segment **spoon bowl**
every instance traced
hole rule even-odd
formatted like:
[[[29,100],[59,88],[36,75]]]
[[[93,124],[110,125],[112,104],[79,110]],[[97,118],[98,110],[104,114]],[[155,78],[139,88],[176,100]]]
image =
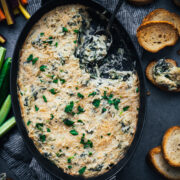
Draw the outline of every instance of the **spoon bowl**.
[[[107,45],[107,52],[108,52],[110,48],[113,42],[113,37],[110,30],[111,30],[111,28],[113,24],[113,22],[117,13],[121,6],[123,2],[123,0],[119,0],[117,5],[116,6],[116,7],[111,17],[105,30],[102,29],[95,32],[94,35],[96,36],[100,35],[99,36],[105,35],[103,36],[106,36],[107,42],[106,41]],[[108,53],[103,57],[101,58],[104,59],[107,55]]]

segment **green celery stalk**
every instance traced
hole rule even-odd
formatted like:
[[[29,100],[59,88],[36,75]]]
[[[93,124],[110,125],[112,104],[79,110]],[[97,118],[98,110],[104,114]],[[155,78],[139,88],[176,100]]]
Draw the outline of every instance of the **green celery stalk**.
[[[16,122],[15,118],[13,117],[12,117],[6,121],[1,127],[0,125],[0,137],[1,137],[15,126]]]
[[[6,53],[6,49],[2,47],[0,47],[0,71],[3,64]]]
[[[0,73],[0,89],[1,89],[3,82],[5,78],[9,73],[11,64],[11,58],[7,58],[5,62],[4,63],[2,70]]]
[[[7,74],[7,75],[4,80],[2,86],[0,90],[0,107],[1,107],[9,93],[10,85],[10,74]]]
[[[0,125],[2,125],[6,118],[10,110],[11,106],[11,95],[8,95],[0,110]]]

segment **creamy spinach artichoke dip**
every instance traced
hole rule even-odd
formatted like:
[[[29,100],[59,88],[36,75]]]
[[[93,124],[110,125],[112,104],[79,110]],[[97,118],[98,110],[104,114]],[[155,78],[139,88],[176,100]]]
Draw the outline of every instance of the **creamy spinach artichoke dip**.
[[[85,7],[80,5],[68,5],[66,6],[58,7],[43,16],[34,26],[28,36],[23,46],[20,54],[18,80],[18,92],[21,109],[22,117],[25,123],[29,136],[33,141],[38,150],[46,157],[67,173],[71,175],[82,175],[86,177],[96,176],[107,172],[111,167],[119,162],[124,156],[133,139],[136,130],[139,102],[138,76],[135,71],[118,71],[109,67],[108,63],[100,67],[94,62],[99,60],[99,56],[104,56],[107,52],[106,37],[92,37],[91,45],[85,43],[91,32],[91,21]],[[123,55],[123,49],[117,49],[117,57]],[[111,57],[116,59],[114,54]],[[93,63],[94,65],[89,68]]]

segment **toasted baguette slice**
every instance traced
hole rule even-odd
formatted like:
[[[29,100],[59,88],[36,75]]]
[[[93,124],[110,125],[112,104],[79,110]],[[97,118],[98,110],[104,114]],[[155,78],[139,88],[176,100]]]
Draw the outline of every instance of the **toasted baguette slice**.
[[[134,5],[140,6],[143,5],[147,5],[154,2],[154,0],[128,0],[128,2]]]
[[[155,53],[167,46],[171,46],[175,45],[177,41],[179,36],[178,31],[174,26],[173,24],[165,21],[150,21],[152,22],[147,22],[143,24],[137,29],[137,33],[136,35],[138,39],[139,44],[145,49],[150,52]]]
[[[176,167],[180,167],[180,126],[174,126],[167,130],[163,138],[162,144],[162,148],[164,156],[164,157],[170,165]]]
[[[157,171],[162,175],[168,179],[173,180],[180,180],[180,169],[178,168],[172,167],[167,163],[163,157],[163,152],[162,154],[161,147],[159,146],[157,147],[156,147],[151,150],[150,151],[148,155],[150,161]]]
[[[149,81],[156,86],[161,89],[167,91],[169,91],[169,89],[167,87],[159,85],[160,84],[157,84],[153,77],[153,69],[157,62],[158,61],[152,61],[151,64],[150,62],[146,68],[146,76]],[[165,59],[166,62],[171,64],[173,66],[177,67],[177,65],[176,61],[175,61],[172,59]],[[173,92],[180,92],[180,87],[179,89],[174,90],[170,90]]]
[[[142,22],[143,23],[145,23],[151,21],[167,21],[173,24],[178,30],[179,36],[180,34],[180,16],[174,13],[172,13],[165,9],[157,9],[153,11],[146,16]]]

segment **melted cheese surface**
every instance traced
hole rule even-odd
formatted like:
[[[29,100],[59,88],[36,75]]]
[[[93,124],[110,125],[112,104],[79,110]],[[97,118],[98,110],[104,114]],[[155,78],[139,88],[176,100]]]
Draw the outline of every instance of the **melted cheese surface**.
[[[112,166],[118,163],[124,156],[133,139],[136,129],[139,103],[138,80],[137,74],[129,71],[120,73],[125,75],[130,74],[128,80],[124,81],[120,79],[107,79],[99,77],[92,79],[89,73],[80,68],[80,64],[79,59],[74,56],[74,52],[77,45],[76,41],[78,37],[77,30],[81,29],[83,17],[87,23],[90,23],[86,12],[80,13],[84,7],[80,5],[69,5],[67,6],[59,7],[44,15],[34,26],[26,40],[21,51],[19,64],[18,85],[18,92],[22,116],[27,128],[29,136],[34,142],[38,150],[46,157],[52,161],[65,172],[72,175],[82,175],[86,177],[96,176],[104,173],[109,170]]]

